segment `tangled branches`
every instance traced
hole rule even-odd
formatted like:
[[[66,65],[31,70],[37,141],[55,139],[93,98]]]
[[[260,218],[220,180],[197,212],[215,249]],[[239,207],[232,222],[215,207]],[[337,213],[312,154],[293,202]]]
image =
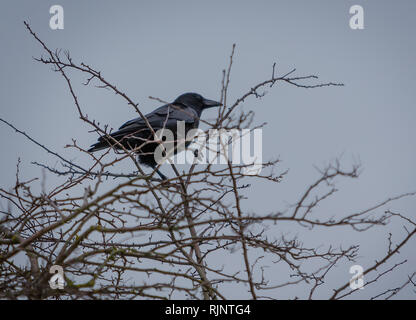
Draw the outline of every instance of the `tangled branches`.
[[[163,299],[179,298],[204,299],[225,299],[234,297],[225,293],[227,287],[246,292],[249,299],[277,298],[280,289],[287,287],[304,285],[306,298],[313,298],[317,289],[336,265],[344,261],[355,261],[360,246],[352,245],[345,248],[330,245],[318,248],[306,245],[299,236],[286,237],[282,232],[295,226],[303,229],[345,227],[362,233],[374,226],[387,224],[390,219],[400,219],[412,228],[401,242],[393,244],[390,237],[388,251],[377,263],[364,271],[365,275],[374,275],[374,280],[365,283],[369,286],[385,274],[395,270],[398,264],[382,272],[376,271],[390,262],[390,258],[412,239],[416,232],[416,224],[400,214],[389,211],[377,213],[387,203],[416,194],[410,193],[388,199],[365,210],[339,216],[325,218],[315,212],[319,204],[332,196],[336,191],[337,178],[358,178],[359,164],[344,170],[338,160],[319,170],[320,177],[310,185],[295,204],[271,213],[261,212],[251,213],[245,209],[244,202],[254,180],[275,185],[282,181],[286,172],[274,173],[278,169],[279,159],[262,162],[262,173],[246,174],[250,163],[237,164],[228,159],[223,163],[192,164],[182,168],[170,163],[175,174],[166,183],[153,177],[155,172],[146,174],[133,152],[123,149],[115,159],[111,149],[99,156],[89,154],[92,163],[87,166],[65,158],[5,120],[1,121],[60,161],[60,166],[56,168],[44,163],[33,163],[58,177],[62,182],[48,189],[35,187],[43,179],[21,180],[18,162],[16,174],[16,184],[12,189],[0,188],[0,196],[8,206],[2,213],[0,224],[0,297],[12,299],[23,297],[34,299],[61,298],[140,298]],[[276,76],[274,63],[271,78],[256,84],[233,103],[229,103],[228,91],[235,47],[233,46],[228,67],[223,73],[220,108],[215,123],[203,122],[207,129],[258,129],[265,125],[253,125],[254,113],[239,111],[239,106],[250,97],[259,99],[265,94],[264,89],[280,83],[306,89],[342,85],[334,83],[307,83],[317,79],[316,75],[294,76],[295,70]],[[45,56],[35,59],[61,74],[67,84],[80,120],[91,126],[92,130],[111,139],[106,126],[102,127],[86,115],[72,85],[69,70],[86,75],[85,86],[95,84],[118,95],[144,119],[149,129],[153,130],[135,102],[90,65],[74,62],[68,52],[53,51],[25,24],[27,29],[45,52]],[[66,287],[61,290],[51,289],[49,282],[51,265],[61,265],[65,272]],[[346,282],[327,294],[328,298],[342,298],[354,293]],[[115,165],[126,159],[134,165],[135,172],[123,174],[111,171]],[[392,291],[379,294],[385,296],[395,294],[407,285],[414,285],[414,273],[406,283]],[[89,153],[74,141],[70,146],[76,152]],[[277,276],[275,270],[286,270]]]

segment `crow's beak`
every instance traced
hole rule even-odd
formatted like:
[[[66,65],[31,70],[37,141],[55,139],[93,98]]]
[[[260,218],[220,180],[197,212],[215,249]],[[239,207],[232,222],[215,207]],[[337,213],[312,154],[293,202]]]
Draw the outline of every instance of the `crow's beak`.
[[[221,106],[222,104],[219,102],[207,99],[204,99],[203,101],[205,108],[208,108],[217,106]]]

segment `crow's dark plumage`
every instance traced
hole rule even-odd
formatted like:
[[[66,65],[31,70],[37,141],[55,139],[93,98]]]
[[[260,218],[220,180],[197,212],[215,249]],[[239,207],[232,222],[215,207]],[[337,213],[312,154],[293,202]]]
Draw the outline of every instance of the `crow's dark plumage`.
[[[185,93],[178,97],[173,103],[164,105],[158,108],[145,116],[155,132],[160,129],[165,128],[171,130],[174,134],[176,140],[177,124],[178,121],[185,121],[185,134],[190,130],[198,127],[202,111],[208,108],[221,105],[221,103],[207,99],[196,93]],[[143,143],[146,141],[153,140],[153,135],[143,119],[139,117],[123,124],[117,131],[110,134],[111,140],[105,136],[99,138],[97,143],[93,144],[88,151],[92,152],[104,149],[113,146],[118,149],[122,149],[119,144],[128,150],[139,148],[137,151],[139,162],[156,169],[157,164],[154,157],[154,152],[159,143]],[[166,178],[158,169],[157,172],[164,181]]]

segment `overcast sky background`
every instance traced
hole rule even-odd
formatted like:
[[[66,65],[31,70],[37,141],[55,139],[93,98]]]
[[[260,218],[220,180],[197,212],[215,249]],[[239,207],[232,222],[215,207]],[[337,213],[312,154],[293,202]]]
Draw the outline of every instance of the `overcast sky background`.
[[[171,102],[181,93],[193,91],[215,100],[220,98],[222,69],[227,66],[232,44],[237,44],[229,93],[232,100],[240,96],[257,83],[270,77],[273,63],[277,63],[278,72],[285,73],[295,67],[298,75],[318,74],[322,82],[342,82],[346,86],[306,90],[284,85],[275,86],[262,100],[251,99],[244,103],[244,110],[255,110],[257,123],[268,122],[263,132],[263,159],[281,157],[280,171],[290,169],[286,179],[280,185],[254,184],[245,207],[255,213],[276,211],[297,200],[318,175],[313,165],[321,166],[341,155],[346,167],[358,158],[364,168],[359,179],[340,181],[338,195],[320,207],[324,214],[346,214],[369,207],[389,197],[416,190],[416,122],[415,99],[416,50],[414,34],[416,23],[416,1],[336,0],[246,1],[2,1],[0,5],[0,91],[0,116],[68,158],[77,160],[78,155],[63,147],[75,138],[80,145],[88,146],[97,139],[79,119],[66,85],[61,76],[33,60],[43,52],[24,27],[23,20],[27,20],[35,32],[52,48],[68,49],[75,60],[87,63],[102,71],[104,76],[140,104],[141,111],[148,113],[160,104],[147,98],[152,95]],[[15,168],[18,157],[22,158],[22,176],[29,177],[39,176],[41,170],[29,163],[33,161],[56,163],[45,152],[0,123],[1,151],[0,181],[2,186],[13,186],[15,179]],[[396,242],[404,236],[402,224],[393,224],[361,235],[349,229],[335,229],[326,233],[323,239],[316,230],[307,235],[312,243],[360,243],[361,249],[358,264],[369,266],[386,251],[388,232],[394,232]],[[89,116],[116,128],[137,114],[119,98],[105,90],[77,87],[81,105]],[[416,261],[414,243],[402,250],[402,255],[410,261],[393,276],[388,277],[377,286],[378,292],[405,281],[408,274],[415,271]],[[351,30],[349,26],[349,7],[355,4],[363,5],[365,14],[365,30]],[[64,7],[65,30],[50,30],[49,25],[49,7],[58,3]],[[389,204],[379,212],[389,208],[415,218],[415,198]],[[344,263],[335,270],[334,286],[343,284],[350,279],[349,264]],[[412,299],[416,296],[410,287],[398,297]],[[216,113],[210,110],[203,115],[205,119],[212,119]],[[240,293],[230,290],[229,297],[240,298]],[[286,296],[302,296],[301,292],[289,291]]]

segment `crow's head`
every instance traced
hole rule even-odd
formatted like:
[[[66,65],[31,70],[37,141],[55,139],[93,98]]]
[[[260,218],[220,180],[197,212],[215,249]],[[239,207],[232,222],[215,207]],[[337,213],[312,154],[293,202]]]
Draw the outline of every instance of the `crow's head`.
[[[180,104],[185,106],[190,107],[198,111],[201,111],[208,108],[223,105],[219,102],[207,99],[196,93],[186,93],[181,95],[174,101],[174,104]]]

